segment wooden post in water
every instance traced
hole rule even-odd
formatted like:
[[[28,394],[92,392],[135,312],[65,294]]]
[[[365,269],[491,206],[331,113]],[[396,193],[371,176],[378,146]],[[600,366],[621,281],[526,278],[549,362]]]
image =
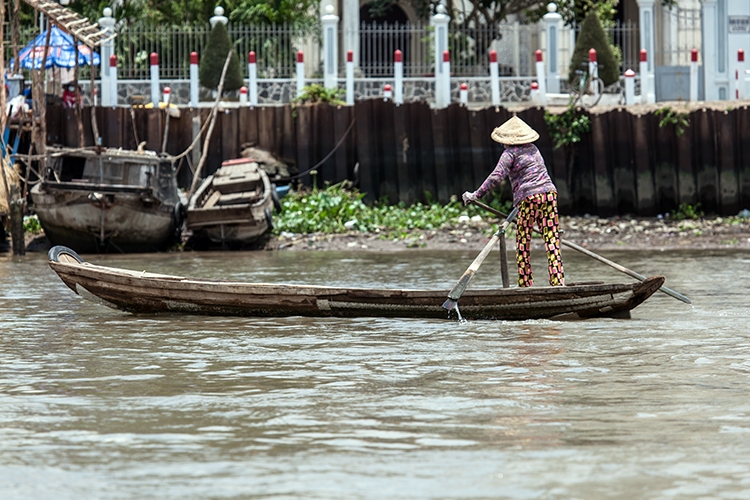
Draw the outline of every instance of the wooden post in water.
[[[509,277],[509,273],[507,255],[507,248],[506,243],[505,234],[506,233],[502,232],[499,239],[499,246],[501,262],[501,270],[502,288],[510,288]]]
[[[19,185],[14,176],[9,180],[5,167],[6,163],[12,168],[9,159],[7,145],[3,142],[2,160],[0,163],[0,170],[2,170],[2,180],[4,191],[8,206],[11,223],[12,250],[14,255],[25,255],[25,246],[23,224],[23,210],[24,206]],[[0,128],[0,133],[3,133],[8,125],[5,111],[6,107],[6,96],[4,90],[0,94]],[[0,2],[0,40],[4,40],[5,34],[4,28],[5,24],[5,2]],[[4,51],[0,51],[0,69],[5,67]],[[21,133],[22,125],[19,123],[17,134]]]
[[[13,255],[25,255],[25,242],[23,222],[24,212],[24,201],[21,196],[21,189],[17,182],[10,183],[10,198],[8,201],[11,223],[11,227],[12,247]]]

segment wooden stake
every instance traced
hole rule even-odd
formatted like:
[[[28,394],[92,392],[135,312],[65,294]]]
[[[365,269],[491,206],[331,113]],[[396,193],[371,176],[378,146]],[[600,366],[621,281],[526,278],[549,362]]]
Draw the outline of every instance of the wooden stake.
[[[211,121],[205,138],[200,161],[196,168],[189,193],[189,197],[193,195],[200,184],[202,169],[206,161],[209,143],[215,123],[217,114],[218,106],[222,95],[224,82],[228,66],[233,53],[235,49],[230,49],[225,62],[222,72],[217,91],[218,91],[217,97],[211,112]]]

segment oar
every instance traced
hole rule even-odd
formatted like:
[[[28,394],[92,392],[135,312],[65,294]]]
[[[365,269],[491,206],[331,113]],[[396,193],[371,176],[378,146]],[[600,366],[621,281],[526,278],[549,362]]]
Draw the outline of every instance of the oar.
[[[458,301],[467,287],[469,283],[487,256],[516,216],[518,209],[516,206],[511,212],[498,230],[493,236],[484,248],[461,277],[448,295],[448,299],[444,302],[443,307],[449,311],[455,308]]]
[[[638,280],[643,281],[647,279],[647,277],[620,265],[574,243],[561,239],[561,244],[578,251],[603,263]],[[690,298],[665,286],[661,286],[659,290],[687,304],[691,304]],[[505,217],[505,214],[479,201],[471,201],[476,205],[490,212],[499,217]],[[535,232],[539,233],[539,231],[534,229]]]

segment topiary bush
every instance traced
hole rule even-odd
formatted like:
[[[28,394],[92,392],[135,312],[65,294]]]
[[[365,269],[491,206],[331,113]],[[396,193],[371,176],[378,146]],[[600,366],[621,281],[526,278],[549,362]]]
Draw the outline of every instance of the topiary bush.
[[[232,47],[232,43],[225,25],[218,21],[210,31],[206,46],[199,65],[199,83],[206,88],[214,89],[218,87],[226,57]],[[240,89],[244,83],[236,50],[230,59],[224,82],[223,91],[232,91]]]
[[[569,72],[569,82],[573,82],[576,76],[576,70],[584,69],[581,64],[589,62],[589,49],[594,48],[597,53],[597,60],[599,64],[599,76],[606,87],[619,80],[619,64],[615,56],[610,42],[597,15],[594,11],[590,11],[583,22],[571,60]]]

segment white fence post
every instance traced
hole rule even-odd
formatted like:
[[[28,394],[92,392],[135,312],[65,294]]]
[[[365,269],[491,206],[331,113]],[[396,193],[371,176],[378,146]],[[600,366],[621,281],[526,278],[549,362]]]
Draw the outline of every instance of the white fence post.
[[[305,84],[304,65],[304,56],[303,51],[299,50],[297,53],[296,74],[297,85],[296,96],[299,97],[302,95]]]
[[[500,104],[499,70],[497,57],[497,53],[495,50],[491,50],[489,55],[490,59],[490,70],[491,88],[492,106],[499,106]]]
[[[541,50],[536,50],[535,54],[536,62],[536,73],[538,82],[539,90],[539,97],[538,101],[541,106],[546,106],[547,102],[547,93],[545,73],[542,52]]]
[[[346,75],[346,105],[354,105],[354,55],[352,50],[347,50]]]
[[[639,21],[640,43],[641,48],[645,50],[650,54],[654,55],[655,33],[654,10],[654,0],[637,0],[639,11]],[[646,66],[647,73],[654,72],[653,63]],[[641,77],[643,79],[643,71]]]
[[[460,86],[460,102],[463,106],[467,106],[468,104],[468,87],[466,83],[461,83]]]
[[[150,54],[150,68],[151,96],[151,100],[155,108],[158,108],[159,98],[159,59],[158,54],[155,52]]]
[[[244,86],[240,87],[239,102],[240,106],[245,106],[247,105],[248,97],[248,88]]]
[[[391,100],[392,96],[392,88],[390,84],[385,84],[383,93],[384,101],[388,101]]]
[[[530,99],[533,104],[539,105],[539,84],[536,82],[532,82],[530,88]]]
[[[194,108],[198,107],[199,97],[199,88],[198,73],[199,69],[198,62],[198,53],[194,51],[190,53],[190,106]]]
[[[166,104],[170,102],[171,93],[171,89],[169,86],[165,86],[163,90],[162,102]]]
[[[398,105],[403,104],[403,70],[402,51],[397,49],[394,53],[394,102]]]
[[[229,24],[228,23],[228,18],[224,14],[224,8],[220,6],[216,6],[214,10],[214,15],[208,20],[212,29],[213,27],[219,22],[225,25]]]
[[[640,66],[642,103],[655,103],[655,91],[653,74],[649,71],[648,60],[648,51],[645,49],[640,49]]]
[[[636,73],[631,69],[627,69],[624,74],[625,80],[625,105],[630,106],[635,103],[635,79]]]
[[[703,69],[703,79],[704,101],[711,101],[728,98],[729,91],[719,72],[719,64],[717,55],[720,49],[719,41],[722,37],[718,32],[724,32],[723,39],[726,44],[727,36],[723,23],[727,23],[726,10],[721,17],[719,14],[719,2],[705,0],[700,2],[701,14],[701,29],[702,33],[701,48],[701,58]]]
[[[689,99],[692,103],[698,100],[698,51],[694,47],[691,51],[690,76],[690,95]]]
[[[249,51],[248,56],[248,73],[249,79],[248,86],[248,90],[250,106],[254,107],[258,105],[258,94],[257,71],[256,53],[253,51]]]
[[[118,105],[118,84],[117,61],[117,56],[112,54],[109,59],[109,81],[110,88],[109,90],[110,104],[113,108]]]
[[[562,19],[561,15],[557,13],[557,5],[551,1],[547,6],[548,13],[543,16],[546,25],[547,45],[547,55],[548,59],[547,70],[547,91],[551,93],[560,93],[560,87],[559,63],[560,47],[560,27]]]
[[[323,33],[324,52],[324,85],[326,88],[333,89],[337,87],[338,71],[338,32],[337,27],[340,18],[334,14],[334,6],[329,4],[325,8],[326,14],[321,17]]]
[[[443,99],[444,107],[450,106],[451,100],[451,93],[450,70],[450,51],[446,49],[443,53],[443,80],[442,89],[444,94]]]
[[[744,98],[744,93],[742,87],[741,75],[744,75],[744,49],[738,49],[737,54],[737,66],[735,69],[735,99],[739,100]]]
[[[101,44],[100,54],[101,66],[101,104],[103,107],[116,105],[116,97],[111,96],[110,71],[108,64],[110,56],[114,54],[114,40],[111,38]],[[97,21],[100,26],[108,31],[108,36],[114,35],[114,28],[116,21],[112,16],[112,9],[108,7],[103,9],[103,17]]]
[[[436,14],[432,17],[431,22],[434,27],[434,61],[435,83],[435,104],[437,108],[443,108],[449,104],[445,100],[445,95],[443,87],[444,81],[442,73],[444,69],[443,60],[443,52],[448,49],[448,25],[450,18],[446,13],[446,7],[439,3],[436,9]]]

